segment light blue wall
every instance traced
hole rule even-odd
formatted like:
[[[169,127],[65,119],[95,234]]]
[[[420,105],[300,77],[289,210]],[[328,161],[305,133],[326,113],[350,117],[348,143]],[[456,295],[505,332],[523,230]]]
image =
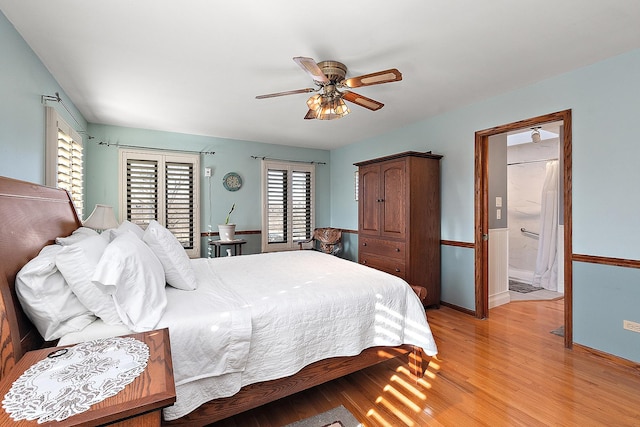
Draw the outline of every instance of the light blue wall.
[[[151,147],[169,150],[204,151],[214,151],[214,155],[201,155],[201,232],[208,232],[210,224],[213,231],[217,231],[217,224],[223,222],[232,204],[237,204],[232,219],[237,225],[237,231],[261,230],[261,161],[250,156],[327,163],[316,166],[316,224],[322,227],[330,224],[330,197],[329,193],[330,177],[329,151],[292,147],[254,142],[112,126],[89,124],[89,133],[94,137],[86,148],[86,186],[88,213],[96,203],[110,204],[118,211],[118,151],[117,144],[139,147]],[[229,172],[236,172],[243,178],[243,187],[234,193],[225,190],[222,184],[222,177]],[[260,235],[242,235],[248,242],[242,253],[260,253]],[[212,178],[203,176],[206,167],[212,168]],[[207,254],[203,238],[202,257]],[[110,146],[97,144],[99,142],[114,144]]]
[[[441,300],[445,302],[455,302],[454,304],[460,307],[465,308],[471,311],[475,311],[475,293],[469,291],[469,283],[473,286],[475,277],[474,266],[475,251],[464,247],[445,245],[441,245],[441,279],[442,283],[441,296]]]
[[[357,206],[353,201],[350,191],[338,191],[343,183],[353,181],[353,162],[407,150],[429,150],[442,155],[442,239],[466,242],[473,242],[474,160],[474,132],[480,130],[561,110],[573,109],[573,162],[574,252],[613,257],[640,259],[640,247],[637,243],[640,227],[637,214],[640,210],[640,193],[629,191],[628,184],[640,182],[639,154],[637,119],[640,107],[640,49],[629,53],[468,106],[349,146],[332,151],[332,219],[334,227],[357,228]]]
[[[62,89],[8,20],[0,12],[0,175],[33,182],[44,184],[45,137],[45,110],[41,101],[43,95],[53,95],[58,91],[63,100],[69,100]],[[72,126],[79,127],[61,105],[55,102],[48,105],[54,106],[60,115]],[[81,129],[86,129],[86,122],[70,101],[65,103],[80,123]]]
[[[353,180],[353,162],[407,150],[429,150],[442,155],[442,239],[463,242],[474,242],[474,135],[476,131],[566,109],[572,109],[573,153],[573,253],[640,260],[640,219],[640,192],[632,190],[640,180],[638,131],[637,120],[640,110],[640,49],[626,54],[506,93],[352,145],[332,151],[332,226],[349,228],[357,228],[357,208],[348,192],[339,190],[342,183]],[[640,352],[637,345],[640,334],[621,338],[622,313],[617,308],[623,298],[635,301],[637,318],[639,316],[637,292],[640,282],[620,288],[615,284],[628,279],[628,268],[611,267],[606,269],[606,279],[598,284],[600,293],[582,293],[584,275],[574,277],[574,288],[578,298],[574,307],[575,314],[576,342],[586,344],[597,341],[597,349],[620,355],[620,348],[630,349],[624,356],[640,362]],[[469,309],[474,294],[473,249],[443,249],[442,295],[444,301]],[[602,313],[603,326],[596,333],[602,337],[591,341],[596,332],[589,331],[579,313]],[[448,273],[448,266],[455,266],[457,273],[454,277]],[[610,299],[605,295],[618,295]]]
[[[640,333],[623,329],[623,320],[629,320],[640,324],[640,269],[618,267],[578,262],[573,262],[574,278],[574,341],[591,348],[595,348],[634,361],[640,361]]]

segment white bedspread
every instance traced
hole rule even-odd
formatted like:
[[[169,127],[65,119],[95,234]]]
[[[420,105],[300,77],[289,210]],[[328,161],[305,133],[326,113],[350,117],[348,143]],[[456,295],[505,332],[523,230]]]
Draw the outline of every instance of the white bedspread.
[[[410,344],[421,346],[427,355],[435,355],[437,350],[420,301],[407,283],[396,277],[355,263],[312,251],[293,251],[242,256],[192,260],[198,282],[197,291],[183,291],[167,287],[169,305],[166,313],[158,327],[169,327],[177,395],[176,404],[164,410],[165,419],[169,420],[181,417],[211,399],[233,395],[244,385],[292,375],[308,364],[330,357],[356,355],[368,347]],[[65,338],[65,343],[74,342],[72,338]]]
[[[168,306],[157,328],[169,328],[172,351],[172,358],[174,366],[174,377],[176,386],[202,378],[212,377],[230,373],[244,371],[250,348],[252,329],[251,311],[243,300],[211,273],[209,266],[203,258],[192,262],[199,285],[195,291],[186,291],[170,287],[166,287]]]

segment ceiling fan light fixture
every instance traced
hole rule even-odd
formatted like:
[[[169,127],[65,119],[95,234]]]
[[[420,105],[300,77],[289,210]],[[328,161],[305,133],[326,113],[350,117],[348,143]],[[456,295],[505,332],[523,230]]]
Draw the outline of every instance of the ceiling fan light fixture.
[[[323,103],[317,111],[317,115],[316,118],[320,120],[331,120],[340,118],[350,113],[349,108],[341,97],[336,97],[329,99]]]
[[[334,119],[340,118],[350,113],[350,111],[347,105],[342,98],[342,97],[335,92],[329,96],[325,93],[312,96],[307,100],[307,105],[309,109],[305,119],[333,120]]]

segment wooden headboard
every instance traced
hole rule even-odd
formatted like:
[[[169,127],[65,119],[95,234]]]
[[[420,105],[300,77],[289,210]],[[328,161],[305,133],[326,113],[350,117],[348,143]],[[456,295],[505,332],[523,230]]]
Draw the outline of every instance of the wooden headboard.
[[[54,243],[56,237],[69,235],[82,224],[67,191],[4,177],[0,177],[0,355],[0,379],[4,376],[26,352],[42,346],[43,339],[24,313],[17,298],[15,290],[15,276],[30,259],[35,257],[44,246]]]

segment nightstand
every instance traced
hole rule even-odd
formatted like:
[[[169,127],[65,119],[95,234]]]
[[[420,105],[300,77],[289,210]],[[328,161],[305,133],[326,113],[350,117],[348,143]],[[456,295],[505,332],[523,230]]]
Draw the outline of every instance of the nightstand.
[[[144,427],[160,426],[162,419],[162,408],[172,405],[176,398],[168,328],[148,332],[128,335],[145,343],[149,348],[150,353],[146,368],[136,379],[117,394],[94,405],[87,411],[75,415],[54,424],[58,426],[88,426],[103,425],[109,423],[113,426],[123,427],[127,426]],[[0,383],[0,399],[4,398],[15,380],[21,376],[29,367],[46,357],[58,348],[46,348],[26,353],[23,357],[10,372]],[[17,422],[12,420],[4,408],[0,408],[0,425],[31,426],[38,426],[37,420],[30,421],[22,420]]]
[[[234,255],[242,255],[242,246],[248,242],[243,239],[236,239],[228,241],[218,240],[213,240],[209,242],[209,244],[215,246],[214,255],[216,257],[220,257],[220,250],[221,246],[233,246]]]

